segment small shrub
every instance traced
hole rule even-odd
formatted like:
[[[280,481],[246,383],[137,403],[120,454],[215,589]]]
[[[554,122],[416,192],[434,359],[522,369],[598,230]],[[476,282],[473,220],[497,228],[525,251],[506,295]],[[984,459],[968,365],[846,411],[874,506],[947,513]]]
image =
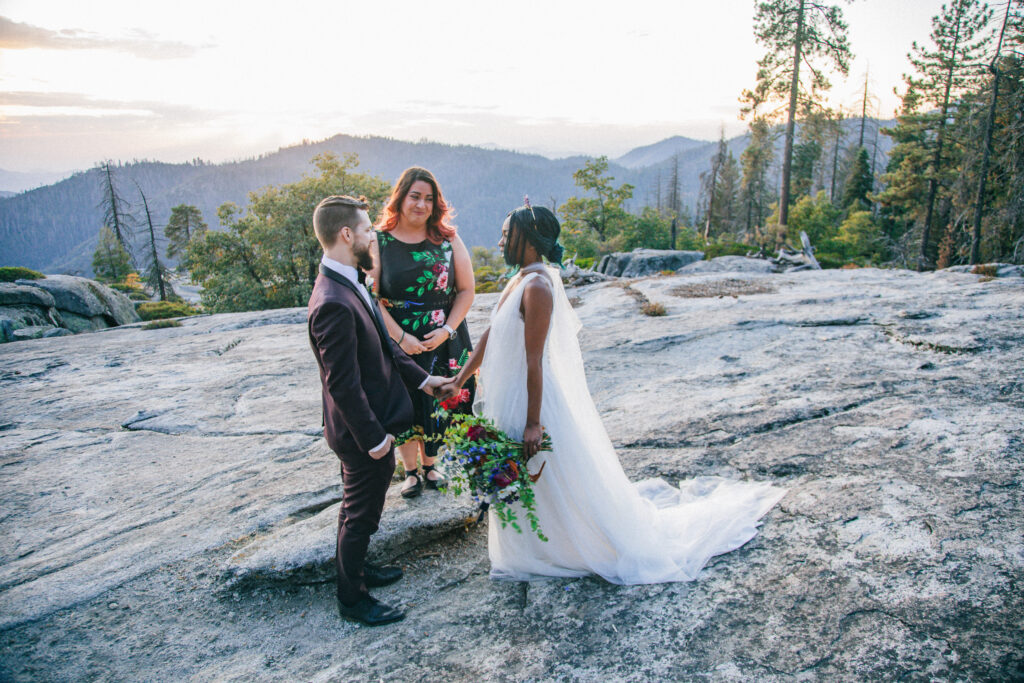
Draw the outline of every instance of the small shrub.
[[[844,258],[836,254],[830,253],[824,253],[822,254],[815,254],[815,257],[822,269],[839,269],[847,262]]]
[[[655,317],[666,315],[667,312],[663,304],[660,303],[647,301],[641,305],[641,310],[645,315]]]
[[[661,270],[659,274],[662,276],[670,276],[675,274],[675,271],[671,270]]]
[[[477,281],[475,289],[475,293],[491,293],[500,291],[497,282],[491,281]]]
[[[855,263],[846,263],[840,268],[846,270],[858,269],[862,267]]]
[[[139,303],[136,307],[136,311],[143,320],[154,320],[194,315],[199,312],[196,308],[186,303],[171,302],[165,301],[151,302],[147,302]]]
[[[980,264],[974,266],[971,271],[972,274],[982,275],[990,278],[994,278],[998,276],[998,266],[991,264]]]
[[[722,256],[733,255],[744,256],[751,252],[756,252],[758,247],[736,242],[722,242],[709,244],[704,247],[704,260],[710,260]]]
[[[181,327],[181,323],[177,320],[171,319],[160,319],[158,320],[153,320],[143,325],[141,329],[146,330],[160,329],[164,328]]]
[[[582,269],[587,269],[591,268],[594,264],[595,259],[592,257],[584,257],[575,259],[575,264]]]
[[[45,278],[45,275],[34,270],[22,267],[0,267],[0,282],[13,282],[19,279],[29,279],[33,280]]]

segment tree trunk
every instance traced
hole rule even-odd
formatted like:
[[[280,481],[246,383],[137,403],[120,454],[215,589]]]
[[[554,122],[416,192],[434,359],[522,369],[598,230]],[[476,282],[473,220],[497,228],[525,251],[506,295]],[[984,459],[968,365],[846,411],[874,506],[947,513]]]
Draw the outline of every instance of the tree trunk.
[[[935,200],[937,195],[938,183],[938,176],[941,166],[941,158],[944,139],[944,131],[948,113],[949,101],[959,41],[959,31],[962,20],[962,14],[957,16],[957,21],[950,58],[950,65],[947,72],[945,88],[936,142],[936,148],[932,163],[932,171],[930,175],[926,214],[922,233],[921,252],[918,264],[918,271],[924,271],[930,262],[928,251]]]
[[[799,74],[803,34],[804,10],[804,0],[800,0],[798,14],[797,27],[794,39],[794,57],[790,96],[785,139],[779,211],[779,229],[776,241],[777,245],[783,241],[788,221],[788,209],[790,190],[792,156],[799,83]]]
[[[840,138],[842,131],[842,113],[840,109],[837,125],[834,147],[831,182],[829,200],[835,204],[835,194],[836,180],[838,169],[838,154],[840,142]],[[863,125],[862,127],[862,136],[863,134]]]
[[[974,217],[970,259],[970,263],[974,265],[978,263],[980,258],[981,225],[983,201],[991,152],[998,95],[999,82],[1001,74],[997,64],[1011,3],[1007,2],[1006,14],[1002,25],[995,55],[988,69],[993,74],[992,94],[988,116],[985,141],[979,180]]]
[[[140,195],[142,198],[150,237],[151,253],[151,257],[153,260],[153,268],[156,269],[158,275],[157,279],[159,292],[161,301],[166,300],[166,295],[163,275],[160,271],[160,267],[153,224],[147,200],[140,190]]]

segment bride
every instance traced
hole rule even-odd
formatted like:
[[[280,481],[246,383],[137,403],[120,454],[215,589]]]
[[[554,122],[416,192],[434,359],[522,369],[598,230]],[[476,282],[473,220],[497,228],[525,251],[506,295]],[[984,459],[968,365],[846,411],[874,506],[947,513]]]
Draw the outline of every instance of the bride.
[[[534,470],[542,457],[547,465],[533,487],[539,524],[549,541],[501,525],[491,512],[488,543],[492,578],[527,580],[548,576],[573,577],[596,574],[615,584],[638,584],[693,580],[711,557],[740,547],[754,536],[759,519],[784,496],[785,490],[761,483],[749,483],[706,477],[683,482],[675,489],[659,478],[632,484],[625,475],[589,393],[577,334],[582,326],[566,296],[557,269],[544,265],[544,257],[559,264],[563,251],[557,240],[561,228],[553,212],[543,207],[530,207],[528,203],[507,215],[499,244],[507,263],[520,269],[504,290],[491,315],[491,326],[482,336],[473,355],[448,389],[453,394],[480,368],[476,410],[512,437],[521,434],[527,457],[537,455],[544,430],[551,436],[552,448],[530,461]]]

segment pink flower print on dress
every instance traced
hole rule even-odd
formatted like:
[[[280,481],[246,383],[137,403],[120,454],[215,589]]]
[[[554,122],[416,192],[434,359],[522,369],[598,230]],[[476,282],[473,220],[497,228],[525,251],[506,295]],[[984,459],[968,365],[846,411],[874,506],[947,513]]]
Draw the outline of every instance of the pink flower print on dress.
[[[431,311],[430,316],[431,322],[437,327],[441,327],[445,323],[446,317],[443,310],[438,309]]]
[[[441,270],[437,275],[436,285],[436,289],[444,291],[447,287],[448,283],[448,271],[447,267],[442,265]]]
[[[457,359],[451,358],[453,359],[449,359],[449,369],[452,370],[458,370],[459,366],[456,360]]]

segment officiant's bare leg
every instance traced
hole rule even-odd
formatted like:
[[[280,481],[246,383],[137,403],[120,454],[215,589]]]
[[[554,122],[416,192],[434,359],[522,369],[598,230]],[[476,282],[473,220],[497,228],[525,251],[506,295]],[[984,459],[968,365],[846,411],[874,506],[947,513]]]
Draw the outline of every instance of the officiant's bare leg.
[[[402,497],[411,498],[419,495],[422,490],[422,482],[418,473],[418,461],[423,451],[421,439],[413,439],[397,447],[398,454],[402,461],[406,476],[401,489]]]
[[[338,600],[347,605],[353,605],[368,593],[363,576],[363,570],[370,537],[378,529],[385,498],[395,466],[395,454],[393,448],[388,455],[376,461],[363,454],[342,457],[344,497],[339,513],[339,523],[336,550],[337,590]]]

